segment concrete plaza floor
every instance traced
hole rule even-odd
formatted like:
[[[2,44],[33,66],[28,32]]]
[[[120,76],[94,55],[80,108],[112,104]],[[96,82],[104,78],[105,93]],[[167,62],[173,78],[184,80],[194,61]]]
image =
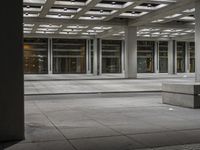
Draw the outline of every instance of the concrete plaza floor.
[[[190,145],[182,146],[185,144],[189,144],[200,143],[200,109],[191,109],[178,107],[162,104],[161,95],[158,93],[140,93],[136,94],[126,93],[117,93],[113,94],[91,94],[69,95],[45,95],[25,96],[25,114],[26,140],[15,144],[13,143],[7,143],[1,144],[0,149],[13,150],[127,150],[144,149],[153,150],[150,148],[161,147],[159,150],[190,150],[194,148],[194,150],[200,149],[200,145]],[[182,145],[180,146],[167,147],[173,145]]]

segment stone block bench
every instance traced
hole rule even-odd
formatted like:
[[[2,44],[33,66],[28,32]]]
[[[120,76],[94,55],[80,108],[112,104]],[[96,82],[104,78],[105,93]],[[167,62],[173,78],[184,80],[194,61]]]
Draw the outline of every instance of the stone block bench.
[[[200,108],[200,83],[163,83],[162,86],[162,100],[164,104],[168,104],[178,106],[192,108]]]

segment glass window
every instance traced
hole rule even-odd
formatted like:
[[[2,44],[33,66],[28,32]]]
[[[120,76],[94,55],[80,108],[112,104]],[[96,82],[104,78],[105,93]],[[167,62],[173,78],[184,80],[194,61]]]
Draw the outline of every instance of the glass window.
[[[153,73],[154,71],[154,56],[155,46],[155,42],[151,41],[138,41],[137,44],[137,62],[138,68],[137,66],[138,73]]]
[[[27,74],[44,74],[48,73],[48,39],[34,38],[25,38],[24,41],[24,73]]]
[[[193,72],[191,73],[195,72],[195,43],[194,42],[190,42],[189,45],[190,59],[190,72]]]
[[[186,45],[185,47],[185,42],[177,42],[177,72],[180,73],[184,73],[185,71],[185,51],[186,53],[185,49]]]
[[[167,73],[168,71],[168,42],[166,41],[159,41],[159,72],[162,73]]]
[[[115,40],[102,40],[102,73],[121,73],[121,41]]]
[[[86,40],[78,39],[53,39],[53,73],[58,74],[77,73],[86,73]]]
[[[90,41],[90,48],[91,52],[90,50],[91,56],[91,73],[93,73],[93,52],[94,48],[93,43],[95,41],[91,40]]]

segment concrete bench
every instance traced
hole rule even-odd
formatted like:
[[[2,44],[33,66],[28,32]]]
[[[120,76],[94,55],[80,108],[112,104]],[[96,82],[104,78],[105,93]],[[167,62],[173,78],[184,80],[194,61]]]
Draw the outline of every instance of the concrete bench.
[[[163,93],[162,94],[162,100],[164,104],[168,104],[172,105],[185,107],[192,108],[200,108],[200,83],[163,83],[162,88]]]

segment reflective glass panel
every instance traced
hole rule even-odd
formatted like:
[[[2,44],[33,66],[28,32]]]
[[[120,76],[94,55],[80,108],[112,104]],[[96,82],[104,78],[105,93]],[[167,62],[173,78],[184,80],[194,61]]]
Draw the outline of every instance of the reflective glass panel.
[[[195,43],[194,42],[190,42],[189,45],[190,59],[190,72],[193,72],[191,73],[195,72]]]
[[[78,39],[53,39],[53,73],[57,74],[80,73],[86,73],[86,40]]]
[[[151,41],[138,41],[137,44],[137,62],[138,68],[137,66],[138,73],[153,73],[154,71],[154,56],[155,46],[155,42]]]
[[[159,72],[162,73],[167,73],[168,71],[168,42],[166,41],[159,41]]]
[[[44,74],[48,73],[48,39],[34,38],[25,38],[24,41],[24,73],[27,74]]]
[[[121,41],[115,40],[102,40],[102,73],[121,73]]]
[[[185,51],[186,53],[185,49],[186,45],[185,47],[185,42],[177,42],[177,72],[180,73],[184,73],[185,71]]]

